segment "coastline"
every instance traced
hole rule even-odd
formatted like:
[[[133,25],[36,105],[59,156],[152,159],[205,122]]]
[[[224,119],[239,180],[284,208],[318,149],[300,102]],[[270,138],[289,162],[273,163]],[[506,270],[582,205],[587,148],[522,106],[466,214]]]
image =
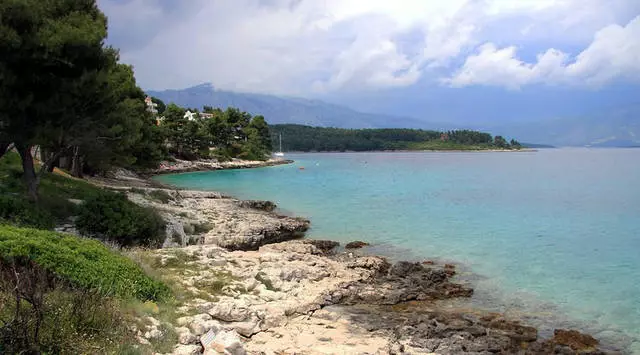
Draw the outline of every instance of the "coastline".
[[[296,154],[319,153],[422,153],[426,152],[449,153],[479,152],[536,152],[539,150],[535,148],[523,148],[518,150],[514,149],[450,149],[428,150],[409,150],[405,149],[391,150],[380,150],[358,151],[353,151],[349,150],[343,151],[287,151],[288,154]]]
[[[265,161],[251,161],[235,159],[225,162],[220,162],[214,159],[208,160],[201,159],[201,160],[190,161],[177,159],[171,162],[167,161],[161,163],[159,168],[155,169],[150,169],[142,173],[141,175],[148,178],[158,175],[181,173],[204,171],[224,170],[233,169],[243,169],[265,167],[289,164],[293,163],[293,160],[272,158]]]
[[[189,277],[184,278],[183,286],[198,295],[202,294],[201,280],[220,274],[230,274],[232,281],[215,295],[215,303],[205,296],[195,298],[182,307],[185,314],[198,314],[179,318],[174,326],[181,336],[174,353],[200,353],[199,337],[210,329],[237,334],[240,346],[251,354],[267,349],[267,353],[324,353],[333,352],[356,353],[429,353],[448,354],[494,352],[541,354],[553,352],[604,354],[587,335],[562,330],[550,339],[539,339],[538,331],[502,314],[473,309],[450,308],[442,302],[470,297],[474,291],[467,285],[457,283],[455,266],[426,260],[417,263],[399,262],[392,265],[384,257],[366,254],[366,250],[336,250],[336,242],[301,239],[309,224],[307,220],[282,216],[274,212],[275,205],[236,199],[220,193],[160,188],[145,178],[147,185],[132,191],[128,181],[116,180],[121,184],[100,183],[124,190],[134,202],[160,210],[169,222],[167,235],[174,239],[177,232],[181,236],[164,244],[167,248],[150,252],[166,261],[179,251],[191,256]],[[151,200],[146,196],[152,190],[162,190],[172,195],[168,204]],[[214,228],[199,234],[188,233],[207,222]],[[148,332],[140,332],[140,338],[143,343]]]

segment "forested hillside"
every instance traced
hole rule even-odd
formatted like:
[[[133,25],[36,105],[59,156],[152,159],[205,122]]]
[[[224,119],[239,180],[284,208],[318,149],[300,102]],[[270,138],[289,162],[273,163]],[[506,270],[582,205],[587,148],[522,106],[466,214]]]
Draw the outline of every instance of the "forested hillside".
[[[349,129],[314,127],[299,125],[286,124],[271,126],[272,145],[275,149],[279,147],[280,135],[282,139],[282,151],[365,151],[388,150],[474,150],[497,149],[520,149],[522,145],[513,139],[509,142],[502,136],[493,136],[488,133],[469,130],[441,131],[408,129]]]

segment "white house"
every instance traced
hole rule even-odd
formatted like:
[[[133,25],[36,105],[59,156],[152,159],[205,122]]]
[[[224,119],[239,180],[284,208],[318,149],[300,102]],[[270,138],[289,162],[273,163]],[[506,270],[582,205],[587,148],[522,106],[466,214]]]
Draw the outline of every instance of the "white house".
[[[187,110],[183,118],[184,118],[190,121],[194,121],[196,119],[196,115],[198,114],[192,112],[189,110]]]
[[[145,99],[145,103],[147,107],[147,111],[150,112],[155,115],[155,114],[159,113],[158,112],[157,108],[158,104],[153,102],[151,97],[147,96]]]

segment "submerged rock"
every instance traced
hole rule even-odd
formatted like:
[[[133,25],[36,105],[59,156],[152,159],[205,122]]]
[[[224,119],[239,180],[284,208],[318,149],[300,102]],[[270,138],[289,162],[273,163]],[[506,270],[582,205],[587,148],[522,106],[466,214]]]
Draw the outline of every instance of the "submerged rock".
[[[346,249],[359,249],[370,245],[369,243],[361,241],[352,241],[354,242],[347,243],[345,246]]]
[[[554,332],[554,336],[552,341],[560,345],[568,346],[574,350],[581,351],[592,349],[595,349],[599,344],[598,340],[587,334],[583,334],[575,330],[556,329]]]

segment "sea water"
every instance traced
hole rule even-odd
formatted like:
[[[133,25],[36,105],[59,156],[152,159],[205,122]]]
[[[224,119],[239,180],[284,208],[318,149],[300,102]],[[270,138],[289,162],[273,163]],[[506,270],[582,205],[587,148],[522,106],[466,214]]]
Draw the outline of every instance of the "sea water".
[[[342,241],[363,240],[377,245],[376,251],[410,259],[437,258],[456,261],[473,272],[472,280],[477,291],[472,301],[477,305],[518,315],[545,329],[563,326],[579,327],[611,343],[622,344],[633,352],[640,353],[640,160],[640,149],[550,149],[531,152],[408,152],[287,154],[294,164],[266,168],[167,175],[158,177],[160,181],[185,188],[222,191],[241,198],[273,200],[285,211],[311,219],[312,227],[309,237]]]

